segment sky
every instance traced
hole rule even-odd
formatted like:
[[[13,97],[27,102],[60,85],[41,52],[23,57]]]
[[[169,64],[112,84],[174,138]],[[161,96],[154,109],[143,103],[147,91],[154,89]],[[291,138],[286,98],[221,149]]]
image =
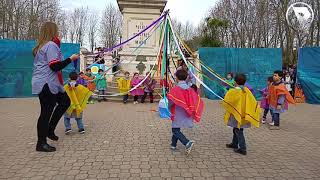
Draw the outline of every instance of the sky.
[[[168,2],[166,8],[171,10],[170,11],[170,16],[175,19],[179,20],[180,22],[185,23],[188,21],[192,22],[193,25],[196,26],[200,23],[201,19],[205,18],[208,13],[208,10],[219,0],[168,0]],[[87,6],[91,9],[93,9],[98,12],[101,12],[107,3],[112,3],[117,6],[117,1],[115,0],[61,0],[62,6],[63,9],[67,10],[71,10],[75,8],[83,6]]]

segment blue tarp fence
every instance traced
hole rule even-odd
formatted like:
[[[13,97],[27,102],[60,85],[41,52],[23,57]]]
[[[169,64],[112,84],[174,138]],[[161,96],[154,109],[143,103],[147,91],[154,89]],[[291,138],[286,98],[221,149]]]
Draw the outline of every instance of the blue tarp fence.
[[[242,73],[246,74],[247,78],[247,83],[254,88],[254,95],[259,99],[262,97],[258,90],[266,87],[267,77],[272,76],[274,71],[282,69],[282,53],[281,49],[275,48],[209,48],[199,48],[199,54],[200,58],[204,63],[222,76],[226,76],[228,72],[238,73]],[[214,82],[204,78],[204,82],[214,91],[219,95],[223,97],[225,92],[219,83],[222,83],[218,80]],[[213,94],[206,90],[204,90],[206,96],[210,99],[218,99]],[[205,73],[210,74],[207,72],[203,69]]]
[[[314,104],[320,104],[320,48],[318,47],[316,48],[303,48],[299,49],[299,54],[297,72],[297,82],[301,85],[305,95],[306,101],[307,103]]]
[[[32,49],[35,45],[35,41],[28,41],[6,40],[0,40],[0,81],[1,79],[0,88],[0,97],[31,97],[31,80],[33,68],[33,60]],[[80,49],[80,45],[78,44],[62,43],[61,48],[62,52],[65,57],[69,57],[74,53],[79,53]],[[68,80],[68,72],[74,71],[74,67],[72,63],[63,71],[64,80]],[[79,71],[80,66],[78,63],[77,70]]]

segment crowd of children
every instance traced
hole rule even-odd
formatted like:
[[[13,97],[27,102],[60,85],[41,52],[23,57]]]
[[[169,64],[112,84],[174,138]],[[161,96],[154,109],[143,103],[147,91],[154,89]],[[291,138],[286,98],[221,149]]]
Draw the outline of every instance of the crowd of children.
[[[40,35],[36,46],[32,52],[35,58],[32,82],[32,92],[40,97],[41,112],[37,123],[38,139],[36,147],[36,151],[53,152],[56,148],[47,144],[47,138],[56,141],[59,139],[54,132],[60,118],[64,115],[65,133],[68,134],[72,131],[70,122],[71,118],[75,118],[78,128],[78,132],[82,134],[85,132],[83,121],[83,112],[86,106],[87,102],[93,103],[92,94],[98,91],[98,101],[106,101],[107,80],[105,71],[100,68],[97,75],[93,75],[90,68],[86,69],[85,73],[70,72],[69,77],[69,81],[64,86],[61,70],[73,61],[78,59],[79,55],[75,54],[63,61],[60,48],[60,39],[58,36],[58,28],[56,24],[52,23],[46,23],[42,26]],[[190,154],[195,142],[189,139],[182,133],[181,128],[192,128],[195,122],[199,122],[204,108],[204,104],[200,97],[195,81],[192,70],[187,67],[181,60],[175,74],[175,86],[162,79],[159,84],[166,89],[168,100],[168,108],[170,112],[172,123],[172,128],[171,149],[176,151],[178,140],[186,147],[186,154]],[[226,145],[227,148],[232,148],[237,153],[245,155],[247,154],[246,142],[244,134],[244,129],[253,126],[259,127],[260,123],[260,108],[254,96],[254,89],[250,87],[244,74],[237,74],[234,78],[232,72],[227,75],[227,90],[223,102],[223,106],[226,112],[224,118],[225,123],[229,126],[233,128],[233,135],[232,142]],[[267,87],[259,92],[264,96],[260,107],[264,109],[262,123],[266,123],[266,116],[270,110],[272,119],[270,129],[279,129],[280,123],[280,114],[284,112],[288,107],[289,103],[294,104],[294,100],[290,94],[292,81],[288,75],[284,75],[282,71],[275,71],[272,77],[267,78]],[[123,103],[127,103],[130,95],[133,97],[134,104],[137,104],[140,97],[143,104],[148,94],[150,98],[150,103],[154,103],[154,92],[157,82],[149,71],[143,79],[139,73],[134,73],[131,80],[129,72],[125,72],[123,77],[117,80],[120,95],[123,95]]]
[[[224,119],[227,125],[233,128],[233,136],[231,144],[226,144],[226,147],[234,149],[235,152],[243,155],[247,155],[246,147],[246,143],[244,135],[244,129],[248,128],[252,125],[259,127],[260,121],[260,110],[258,104],[253,94],[255,92],[249,88],[246,82],[246,76],[243,74],[237,74],[233,81],[233,74],[229,73],[227,81],[235,86],[235,88],[230,88],[227,92],[224,98],[223,102],[223,106],[226,111]],[[279,130],[280,124],[280,114],[284,112],[288,109],[288,104],[295,104],[294,100],[289,92],[290,90],[286,85],[286,80],[284,77],[283,72],[278,70],[279,71],[275,71],[272,77],[268,77],[267,82],[267,87],[260,91],[263,97],[261,101],[260,107],[264,110],[262,119],[261,123],[266,123],[267,113],[268,115],[269,110],[272,117],[269,123],[270,130]]]

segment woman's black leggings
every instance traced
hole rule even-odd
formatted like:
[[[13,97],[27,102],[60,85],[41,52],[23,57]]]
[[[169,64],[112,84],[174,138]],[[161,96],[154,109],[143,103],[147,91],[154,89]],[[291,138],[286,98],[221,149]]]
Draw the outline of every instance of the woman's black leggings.
[[[59,121],[70,105],[70,100],[67,94],[68,93],[64,93],[52,94],[49,88],[48,84],[45,84],[40,94],[39,93],[39,97],[41,108],[41,112],[38,121],[37,126],[38,142],[41,143],[47,143],[46,139],[49,135],[53,135],[56,127]]]

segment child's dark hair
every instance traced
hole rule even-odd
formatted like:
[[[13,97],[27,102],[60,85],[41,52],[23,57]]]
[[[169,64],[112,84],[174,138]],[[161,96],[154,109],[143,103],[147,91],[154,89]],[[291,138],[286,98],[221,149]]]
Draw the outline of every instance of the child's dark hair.
[[[274,74],[278,74],[279,77],[283,77],[283,71],[279,70],[275,71],[274,70]]]
[[[81,72],[80,71],[79,75],[83,75],[85,73]]]
[[[234,76],[232,72],[230,72],[226,75],[230,75],[232,79],[233,77]]]
[[[124,75],[128,75],[126,74],[130,75],[130,74],[127,70],[124,74]]]
[[[91,69],[89,68],[87,68],[86,71],[91,71]]]
[[[188,76],[188,72],[187,72],[184,70],[178,70],[176,73],[176,75],[177,79],[181,81],[185,81],[186,80]]]
[[[268,83],[269,82],[273,82],[273,77],[271,76],[267,78]]]
[[[242,74],[237,74],[235,77],[235,81],[237,84],[242,86],[245,85],[246,81],[246,75]]]
[[[138,75],[140,74],[136,72],[135,74],[134,72],[134,76]]]
[[[72,80],[77,80],[78,78],[78,74],[76,72],[72,72],[69,74],[69,78]]]
[[[198,93],[198,89],[197,85],[193,84],[192,83],[191,87],[194,91]]]
[[[99,73],[104,71],[101,69],[98,70]]]

